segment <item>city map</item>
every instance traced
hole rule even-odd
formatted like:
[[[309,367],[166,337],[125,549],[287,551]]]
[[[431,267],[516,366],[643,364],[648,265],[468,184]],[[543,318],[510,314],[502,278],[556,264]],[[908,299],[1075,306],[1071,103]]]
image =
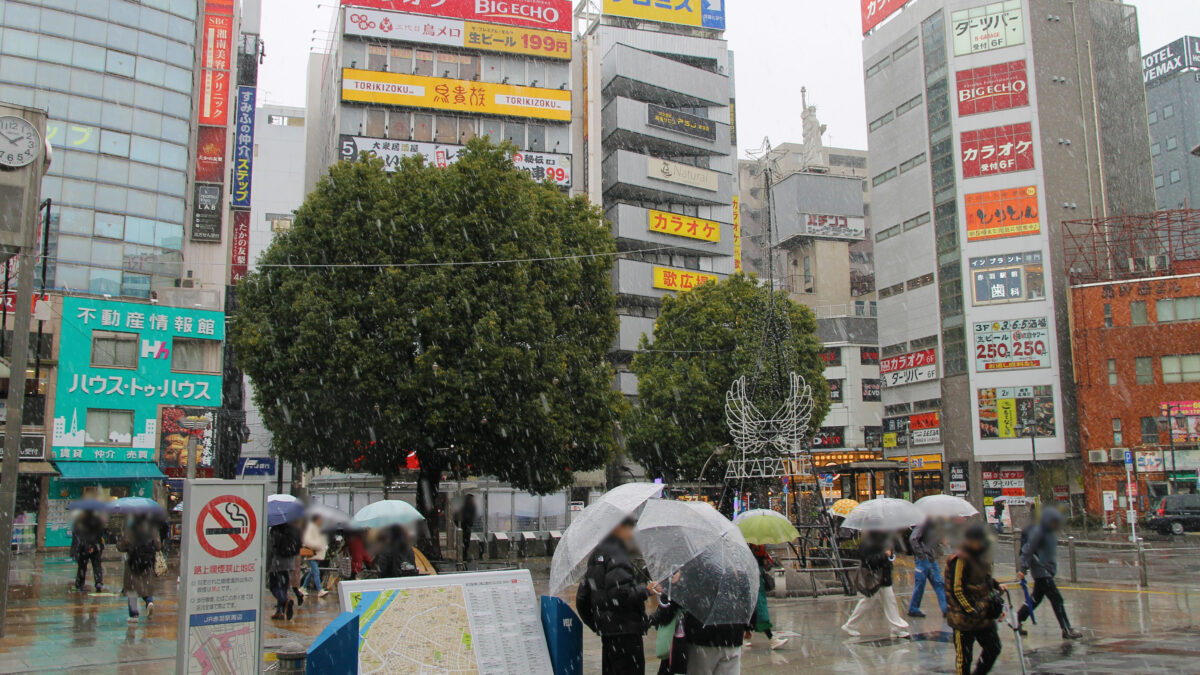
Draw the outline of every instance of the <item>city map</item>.
[[[189,631],[189,644],[192,649],[187,673],[198,672],[204,675],[212,674],[221,675],[237,675],[240,665],[246,663],[256,663],[258,659],[255,653],[256,641],[256,626],[252,623],[244,623],[190,626]]]

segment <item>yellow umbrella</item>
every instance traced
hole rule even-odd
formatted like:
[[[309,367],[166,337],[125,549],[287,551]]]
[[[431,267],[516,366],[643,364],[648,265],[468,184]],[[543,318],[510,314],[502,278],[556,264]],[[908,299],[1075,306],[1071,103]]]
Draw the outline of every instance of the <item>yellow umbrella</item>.
[[[830,512],[838,516],[844,517],[848,516],[853,509],[860,504],[858,501],[851,499],[845,498],[837,501],[829,508]]]

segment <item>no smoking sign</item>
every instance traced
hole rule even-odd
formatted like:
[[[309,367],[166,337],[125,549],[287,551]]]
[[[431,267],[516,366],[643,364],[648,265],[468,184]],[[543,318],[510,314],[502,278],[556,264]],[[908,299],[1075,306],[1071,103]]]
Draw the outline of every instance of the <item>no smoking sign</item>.
[[[201,509],[196,521],[196,529],[198,544],[209,554],[217,558],[225,559],[232,558],[246,551],[254,540],[258,525],[254,511],[247,501],[237,495],[222,495],[211,500]]]

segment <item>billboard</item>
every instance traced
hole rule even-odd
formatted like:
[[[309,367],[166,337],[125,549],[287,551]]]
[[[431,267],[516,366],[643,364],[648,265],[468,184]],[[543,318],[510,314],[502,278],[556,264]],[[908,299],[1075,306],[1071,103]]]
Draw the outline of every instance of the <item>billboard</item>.
[[[821,427],[812,440],[812,450],[818,450],[840,449],[845,447],[845,427]]]
[[[962,132],[960,145],[961,159],[964,178],[987,176],[1034,169],[1033,140],[1031,123],[1021,123],[984,129]]]
[[[603,13],[607,15],[639,19],[664,23],[677,24],[719,30],[725,30],[725,0],[603,0]]]
[[[1024,369],[1047,368],[1051,366],[1050,347],[1051,343],[1047,317],[1030,318],[974,323],[973,340],[977,372]]]
[[[740,216],[740,196],[735,195],[732,199],[733,243],[734,271],[738,272],[742,271],[742,238]]]
[[[198,126],[197,145],[195,168],[195,182],[221,183],[224,179],[226,140],[226,131],[225,127]]]
[[[909,428],[911,436],[911,444],[915,446],[937,444],[941,442],[940,431],[940,412],[935,412],[913,414],[909,418]]]
[[[880,361],[880,372],[884,387],[895,387],[925,381],[936,380],[938,376],[937,351],[934,347],[902,355],[885,358]]]
[[[720,241],[720,223],[713,221],[655,210],[648,210],[648,226],[650,231],[677,236],[686,237],[716,243]]]
[[[713,192],[720,191],[719,173],[711,170],[654,157],[647,157],[647,177],[655,179],[684,185]]]
[[[1054,437],[1056,433],[1056,421],[1053,391],[1051,386],[1020,386],[999,388],[982,388],[977,391],[980,438],[985,439],[1028,437],[1032,429],[1037,437]]]
[[[1041,300],[1046,298],[1043,258],[1041,251],[970,258],[969,265],[972,277],[973,304],[977,306]]]
[[[951,14],[951,28],[955,56],[962,56],[1023,44],[1025,40],[1025,32],[1022,7],[1022,0],[1005,0],[1001,2],[994,2],[964,10],[956,11]]]
[[[910,0],[861,0],[862,33],[865,35],[870,31],[903,7]]]
[[[1170,426],[1173,442],[1178,443],[1191,443],[1200,442],[1200,401],[1173,401],[1160,404],[1160,416],[1170,418]]]
[[[233,184],[231,190],[232,208],[237,209],[249,209],[251,205],[251,186],[254,139],[256,88],[248,86],[239,86],[238,91],[238,98],[235,119]]]
[[[232,241],[231,254],[231,283],[237,283],[248,274],[250,223],[250,211],[238,210],[233,213]]]
[[[882,381],[878,379],[874,379],[864,378],[861,383],[862,395],[862,401],[875,402],[881,401],[882,395]]]
[[[454,163],[465,147],[461,145],[408,141],[401,141],[377,138],[342,135],[340,139],[340,155],[342,160],[352,160],[364,152],[384,160],[385,170],[392,171],[398,169],[402,158],[418,155],[423,156],[428,164],[442,168]],[[515,168],[528,173],[538,182],[548,179],[563,187],[571,187],[571,155],[518,151],[512,157]]]
[[[572,0],[434,0],[423,3],[419,0],[341,0],[342,5],[413,13],[432,16],[543,29],[569,33],[573,31]]]
[[[194,187],[194,202],[191,241],[217,242],[221,241],[222,215],[221,211],[222,203],[222,185],[218,184],[196,183]]]
[[[571,118],[571,91],[414,75],[343,68],[342,99],[348,101],[472,113],[532,118],[568,122]]]
[[[572,42],[570,34],[560,32],[515,26],[481,23],[460,19],[425,16],[358,7],[346,7],[345,34],[363,37],[518,54],[568,60],[571,58]]]
[[[965,209],[967,237],[968,241],[978,241],[1036,234],[1040,233],[1040,221],[1037,188],[1034,185],[965,195]]]
[[[1194,37],[1183,37],[1143,57],[1144,83],[1147,87],[1155,85],[1161,80],[1180,71],[1192,68],[1200,67],[1200,38]]]
[[[798,226],[797,236],[856,241],[862,241],[865,237],[865,218],[816,214],[806,214],[802,213],[796,215]]]
[[[716,275],[683,269],[675,269],[656,266],[653,269],[653,287],[658,289],[680,291],[686,291],[705,283],[715,283],[720,280]]]
[[[669,109],[655,104],[647,103],[648,115],[647,123],[651,126],[711,141],[716,139],[716,128],[711,120],[698,116]]]
[[[959,116],[964,116],[1029,106],[1029,91],[1026,61],[1020,60],[1011,62],[996,64],[957,72],[956,77]]]

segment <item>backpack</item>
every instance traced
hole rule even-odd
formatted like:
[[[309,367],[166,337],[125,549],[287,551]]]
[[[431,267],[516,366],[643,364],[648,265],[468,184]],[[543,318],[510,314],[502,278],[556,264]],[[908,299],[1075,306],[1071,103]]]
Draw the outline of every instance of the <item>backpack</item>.
[[[139,574],[146,573],[154,568],[157,560],[157,550],[152,539],[148,538],[139,538],[130,549],[128,553],[128,564],[131,570]]]
[[[302,547],[300,536],[290,525],[284,525],[277,531],[275,545],[277,557],[284,558],[288,558],[293,557],[299,554]]]

